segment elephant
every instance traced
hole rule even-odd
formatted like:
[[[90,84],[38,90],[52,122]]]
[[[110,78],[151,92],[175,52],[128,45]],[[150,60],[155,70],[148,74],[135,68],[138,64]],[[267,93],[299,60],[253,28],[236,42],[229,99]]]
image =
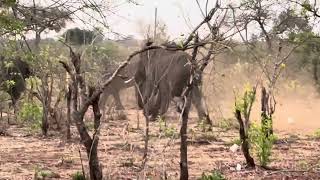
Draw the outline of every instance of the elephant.
[[[128,65],[123,69],[119,72],[119,73],[104,90],[100,97],[99,104],[99,106],[103,113],[103,115],[105,114],[106,106],[107,99],[108,99],[110,95],[113,96],[115,102],[115,106],[117,110],[123,110],[125,109],[121,101],[119,93],[123,90],[135,86],[134,78],[134,74],[137,68],[138,62],[138,57],[134,56]],[[110,73],[106,73],[103,77],[102,79],[108,79],[112,74]]]
[[[19,57],[11,58],[6,58],[2,56],[0,56],[0,89],[6,92],[10,95],[12,103],[14,107],[20,97],[22,93],[25,89],[25,79],[31,76],[32,74],[29,64],[24,61]],[[10,85],[4,82],[10,82],[8,81],[13,81],[14,83]]]
[[[145,103],[147,106],[145,113],[153,119],[157,116],[165,114],[167,112],[170,102],[174,101],[177,107],[177,111],[181,112],[183,103],[182,94],[184,90],[187,86],[191,75],[191,63],[190,65],[191,56],[187,53],[183,51],[172,51],[160,48],[146,51],[140,54],[139,62],[137,66],[138,68],[135,74],[135,81],[137,85],[136,89],[137,93],[141,94],[138,98],[138,104],[141,109]],[[211,125],[210,117],[205,112],[202,94],[199,88],[201,81],[201,73],[197,71],[195,85],[192,89],[191,94],[191,100],[197,109],[199,118],[207,123]]]
[[[103,117],[106,109],[106,101],[111,94],[115,100],[116,109],[123,110],[124,108],[120,99],[119,92],[124,89],[131,87],[135,87],[135,94],[139,108],[143,108],[142,99],[146,100],[150,96],[152,83],[156,80],[159,80],[159,76],[164,75],[159,83],[157,98],[158,102],[152,101],[155,105],[149,110],[153,120],[157,115],[164,115],[168,109],[169,104],[172,100],[175,104],[178,112],[182,109],[181,104],[182,100],[180,96],[187,84],[186,84],[190,77],[190,66],[188,65],[188,58],[192,58],[186,52],[178,51],[171,51],[160,49],[156,49],[154,50],[150,50],[139,55],[134,56],[130,62],[119,74],[103,92],[101,95],[99,105],[102,111]],[[191,92],[191,101],[197,110],[199,119],[204,120],[211,125],[211,122],[209,116],[206,112],[202,94],[198,85],[193,88]],[[147,64],[148,58],[150,61],[149,67]],[[167,68],[168,72],[164,73]],[[109,73],[106,77],[110,77]]]

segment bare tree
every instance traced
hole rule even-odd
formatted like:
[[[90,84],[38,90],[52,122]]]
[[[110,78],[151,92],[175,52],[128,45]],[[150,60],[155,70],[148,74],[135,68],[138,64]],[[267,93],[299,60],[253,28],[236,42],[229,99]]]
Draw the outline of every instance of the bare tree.
[[[142,20],[138,20],[137,23],[137,32],[146,39],[153,39],[153,43],[158,44],[162,44],[169,41],[170,36],[168,34],[167,30],[167,26],[162,20],[156,21],[156,26],[154,27],[150,24]],[[153,36],[155,35],[151,35],[155,32],[156,33],[154,38]],[[156,31],[154,30],[156,27]]]
[[[72,102],[72,108],[69,107],[67,108],[72,110],[72,118],[75,122],[82,141],[86,149],[87,155],[89,160],[90,174],[90,179],[98,180],[102,180],[102,169],[98,158],[97,149],[99,140],[98,136],[100,124],[100,120],[101,114],[98,106],[99,96],[92,98],[90,102],[85,101],[90,98],[91,98],[94,91],[94,87],[90,87],[88,92],[85,83],[83,76],[81,74],[81,63],[80,54],[75,54],[71,47],[70,48],[71,66],[66,63],[61,61],[64,67],[71,77],[72,80],[70,85],[71,85],[67,99],[70,98]],[[83,119],[85,113],[90,105],[93,107],[94,113],[94,133],[92,138],[91,138],[85,125]],[[79,101],[78,96],[80,96],[82,101]],[[71,105],[69,100],[68,105]],[[85,108],[83,103],[86,103]]]
[[[260,101],[261,105],[261,125],[265,138],[271,137],[273,133],[273,118],[276,108],[276,102],[275,93],[277,85],[286,63],[289,57],[296,48],[300,46],[302,42],[294,45],[290,43],[285,33],[309,28],[308,23],[298,17],[295,16],[290,9],[284,9],[283,12],[279,13],[278,19],[274,20],[274,14],[278,13],[273,10],[279,6],[278,1],[268,1],[264,0],[250,1],[244,0],[240,6],[238,7],[229,6],[233,13],[233,19],[234,25],[244,44],[249,57],[251,58],[258,64],[262,71],[261,77],[257,79],[257,84],[252,90],[252,97],[243,96],[244,101],[249,99],[249,102],[245,102],[247,106],[241,110],[236,108],[235,115],[240,125],[240,129],[239,132],[242,143],[242,150],[248,166],[253,167],[255,166],[254,161],[250,154],[248,136],[248,130],[250,127],[250,113],[252,108],[252,104],[255,99],[256,91],[259,85],[261,88],[261,97]],[[260,34],[256,36],[257,38],[249,40],[248,35],[248,27],[252,27],[258,27]],[[260,49],[267,50],[262,52],[258,50]],[[272,28],[268,28],[268,26],[272,26]]]
[[[221,8],[218,3],[211,9],[206,9],[205,12],[203,21],[198,24],[181,44],[182,45],[174,47],[168,46],[152,46],[152,42],[148,44],[147,48],[160,48],[171,51],[178,51],[180,50],[185,51],[192,48],[192,58],[188,60],[191,67],[191,75],[186,87],[185,87],[181,96],[183,100],[182,110],[180,115],[180,119],[182,123],[180,131],[181,142],[180,147],[180,179],[189,179],[188,166],[187,130],[188,124],[188,116],[190,108],[190,104],[191,100],[190,93],[191,91],[197,84],[198,79],[208,64],[212,61],[216,54],[218,54],[223,51],[227,48],[229,48],[227,39],[228,39],[234,35],[233,33],[228,34],[227,32],[230,32],[230,28],[224,32],[222,31],[226,29],[222,27],[227,17],[227,8]],[[146,100],[146,102],[143,102],[144,106],[143,105],[144,112],[148,112],[148,108],[151,108],[149,102],[153,95],[153,93],[157,92],[158,85],[155,84],[151,94]],[[145,159],[147,155],[148,141],[148,124],[149,118],[147,113],[144,113],[146,120],[147,128],[146,126],[145,141]],[[206,35],[202,39],[197,35],[200,28],[207,28],[208,30]],[[200,49],[204,49],[207,54],[203,54],[203,58],[199,58],[199,53]],[[140,93],[141,96],[141,90]]]
[[[300,5],[303,9],[311,13],[311,15],[317,18],[320,18],[320,14],[318,6],[318,0],[313,0],[313,3],[309,2],[311,1],[304,0],[306,1],[292,0],[288,0],[289,3],[292,3]]]
[[[279,36],[280,35],[287,30],[289,30],[290,26],[284,26],[285,22],[289,22],[287,18],[283,18],[280,22],[275,23],[273,29],[269,30],[268,31],[266,27],[272,23],[271,18],[273,12],[271,7],[277,6],[277,3],[272,1],[259,0],[257,1],[244,1],[240,11],[237,12],[242,14],[236,17],[236,8],[230,6],[233,12],[234,24],[238,30],[238,32],[247,48],[249,55],[258,63],[262,70],[264,75],[267,80],[267,88],[262,83],[261,92],[262,90],[261,107],[261,122],[264,126],[267,123],[266,120],[270,120],[271,125],[270,129],[266,131],[266,136],[273,133],[272,122],[272,117],[275,111],[276,101],[274,95],[276,84],[284,68],[286,62],[288,58],[291,54],[299,45],[291,47],[289,43],[284,39]],[[248,31],[247,27],[251,25],[257,25],[260,29],[261,34],[260,35],[266,45],[261,47],[268,49],[262,54],[255,51],[258,49],[258,44],[254,42],[249,41],[247,35]],[[284,54],[283,50],[283,46],[286,45],[290,48]],[[244,28],[245,33],[240,31],[239,27]],[[245,10],[245,13],[242,11]]]
[[[71,63],[60,61],[66,71],[67,71],[71,78],[71,101],[72,107],[70,107],[72,114],[71,116],[73,121],[75,121],[76,126],[81,138],[81,141],[86,149],[87,155],[89,160],[90,174],[91,179],[102,179],[102,169],[99,160],[97,150],[99,138],[100,124],[100,120],[101,116],[100,111],[98,105],[99,98],[104,89],[105,89],[118,74],[129,62],[134,56],[140,53],[148,50],[153,49],[160,48],[157,46],[152,46],[133,52],[112,74],[107,81],[98,84],[101,84],[101,86],[87,88],[85,80],[82,74],[80,54],[76,54],[71,47],[67,45],[70,50]],[[86,127],[83,120],[85,114],[89,107],[89,106],[93,106],[94,116],[94,122],[95,132],[93,133],[93,137],[90,136]],[[80,96],[80,98],[77,97]]]

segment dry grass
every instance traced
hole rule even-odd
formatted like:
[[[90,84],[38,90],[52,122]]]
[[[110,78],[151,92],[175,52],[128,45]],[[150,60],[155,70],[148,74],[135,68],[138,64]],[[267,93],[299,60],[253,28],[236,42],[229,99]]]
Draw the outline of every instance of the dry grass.
[[[189,126],[197,137],[192,137],[193,133],[189,133],[189,166],[191,179],[199,178],[203,172],[209,172],[215,169],[219,170],[229,179],[281,179],[285,177],[300,179],[316,179],[320,178],[319,160],[320,154],[320,142],[315,139],[307,138],[302,136],[296,137],[283,134],[279,135],[281,139],[275,146],[270,167],[278,169],[277,171],[258,169],[254,170],[242,169],[240,172],[235,170],[236,165],[240,164],[244,167],[244,159],[240,151],[234,153],[229,150],[230,142],[237,138],[238,133],[234,130],[226,131],[216,127],[211,134],[202,134],[196,128],[196,119],[193,113]],[[136,129],[136,110],[127,110],[128,121],[111,120],[107,125],[104,122],[101,134],[99,150],[99,155],[104,168],[104,176],[113,179],[132,179],[147,176],[156,179],[166,174],[170,180],[179,178],[179,139],[159,137],[159,123],[155,122],[151,123],[150,158],[147,164],[145,171],[140,171],[143,153],[143,123],[141,123],[141,129]],[[23,136],[23,129],[12,127],[8,130],[12,136],[0,136],[0,177],[3,179],[32,179],[37,169],[46,169],[59,175],[61,179],[70,179],[71,175],[82,169],[81,166],[78,149],[82,149],[82,157],[84,161],[85,168],[87,168],[84,149],[77,143],[79,138],[74,135],[74,142],[67,143],[55,136],[47,138],[34,136],[28,137]],[[171,117],[167,118],[170,125],[179,129],[179,124],[176,120],[177,118],[171,114]],[[215,138],[207,138],[212,136]]]
[[[228,179],[320,179],[320,140],[314,136],[320,125],[317,114],[320,114],[320,101],[308,80],[297,80],[298,88],[292,86],[292,80],[281,81],[281,91],[277,92],[278,103],[274,120],[274,126],[280,140],[275,144],[270,165],[274,170],[256,169],[245,169],[244,158],[240,151],[233,153],[229,148],[234,143],[238,143],[237,123],[233,123],[234,88],[240,90],[247,81],[254,82],[251,70],[247,74],[243,73],[247,71],[236,66],[232,66],[215,72],[210,76],[206,75],[203,89],[205,93],[211,116],[216,126],[212,132],[201,132],[201,128],[197,127],[196,113],[192,112],[189,125],[189,149],[188,153],[189,161],[190,179],[200,178],[203,172],[220,171]],[[166,136],[164,131],[160,132],[159,122],[151,122],[149,159],[145,171],[140,170],[143,153],[143,145],[144,119],[142,113],[132,109],[124,111],[124,114],[114,114],[108,122],[102,122],[102,129],[100,138],[99,155],[103,168],[104,176],[108,179],[137,179],[137,177],[153,177],[150,179],[159,179],[166,174],[169,179],[179,179],[179,152],[180,140],[174,137]],[[79,155],[80,148],[85,168],[88,169],[85,151],[79,143],[79,138],[73,126],[73,141],[68,143],[56,132],[49,132],[56,135],[45,138],[38,136],[30,136],[27,130],[16,126],[12,126],[6,131],[9,136],[0,136],[0,180],[5,179],[21,180],[33,179],[35,173],[40,169],[56,173],[62,179],[70,179],[72,175],[82,170]],[[177,114],[171,110],[167,118],[168,128],[180,130]],[[134,95],[126,92],[121,97],[127,109],[133,108]],[[254,105],[252,120],[259,120],[259,101]],[[238,163],[242,168],[239,172],[235,168]]]

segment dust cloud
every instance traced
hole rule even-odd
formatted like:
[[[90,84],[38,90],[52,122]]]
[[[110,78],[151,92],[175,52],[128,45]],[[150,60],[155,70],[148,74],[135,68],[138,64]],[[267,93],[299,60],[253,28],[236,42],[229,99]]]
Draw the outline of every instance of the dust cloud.
[[[297,73],[293,73],[285,71],[277,83],[277,87],[275,91],[276,109],[274,116],[274,127],[275,131],[291,134],[313,134],[320,126],[320,121],[319,117],[320,111],[320,94],[317,90],[312,80],[310,73],[303,72]],[[210,65],[205,72],[203,90],[210,115],[214,121],[219,121],[223,119],[234,118],[233,112],[234,108],[235,97],[240,95],[243,91],[245,84],[250,84],[254,86],[260,77],[265,78],[261,76],[262,73],[257,66],[251,64],[238,62],[230,64],[225,63],[218,59],[215,63]],[[261,106],[260,101],[260,88],[258,85],[256,100],[254,104],[251,116],[251,121],[259,121],[260,111]]]

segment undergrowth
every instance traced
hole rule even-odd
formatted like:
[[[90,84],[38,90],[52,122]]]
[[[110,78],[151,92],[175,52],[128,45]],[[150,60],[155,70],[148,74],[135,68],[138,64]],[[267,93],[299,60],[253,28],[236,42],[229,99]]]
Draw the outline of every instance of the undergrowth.
[[[203,173],[200,179],[198,180],[226,180],[226,179],[221,172],[214,170],[216,171],[212,171],[211,173]]]

